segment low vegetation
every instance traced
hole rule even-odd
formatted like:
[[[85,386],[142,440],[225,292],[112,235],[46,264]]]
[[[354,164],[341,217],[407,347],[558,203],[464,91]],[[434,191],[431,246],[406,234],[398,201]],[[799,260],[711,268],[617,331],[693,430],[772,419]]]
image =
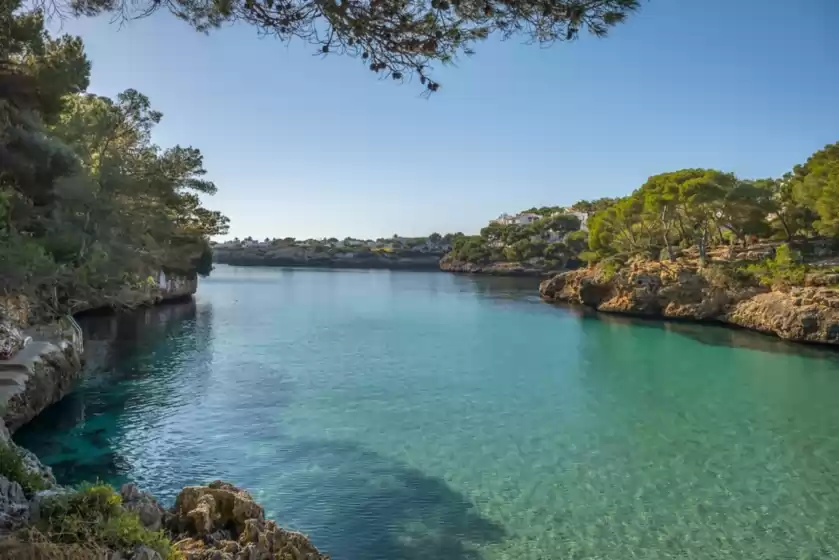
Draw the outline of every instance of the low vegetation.
[[[137,514],[123,508],[119,494],[110,486],[102,484],[86,484],[72,491],[57,494],[43,499],[40,505],[38,518],[33,525],[18,532],[0,547],[0,552],[21,559],[49,559],[70,558],[82,560],[108,558],[110,553],[117,551],[127,555],[140,546],[146,546],[158,553],[164,560],[177,560],[181,557],[163,531],[150,531],[143,526]]]
[[[17,448],[0,442],[0,475],[13,482],[18,482],[26,495],[30,496],[39,491],[47,488],[47,483],[38,473],[27,470],[23,457]]]
[[[745,268],[745,272],[750,274],[762,284],[773,288],[790,286],[803,284],[807,270],[806,266],[802,261],[800,253],[791,249],[787,244],[782,244],[777,249],[774,257],[766,259],[759,263],[749,265]]]

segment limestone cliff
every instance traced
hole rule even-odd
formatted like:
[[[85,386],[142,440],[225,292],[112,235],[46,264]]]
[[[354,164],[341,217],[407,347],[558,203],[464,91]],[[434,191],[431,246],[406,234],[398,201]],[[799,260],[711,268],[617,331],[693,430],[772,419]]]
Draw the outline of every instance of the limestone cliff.
[[[818,343],[839,344],[839,274],[808,273],[802,285],[779,288],[772,288],[733,275],[714,265],[702,269],[693,261],[681,258],[675,262],[662,262],[639,259],[631,261],[616,271],[600,268],[583,269],[560,274],[540,284],[540,295],[545,301],[580,303],[604,312],[629,314],[643,316],[721,322],[775,335],[788,340]]]

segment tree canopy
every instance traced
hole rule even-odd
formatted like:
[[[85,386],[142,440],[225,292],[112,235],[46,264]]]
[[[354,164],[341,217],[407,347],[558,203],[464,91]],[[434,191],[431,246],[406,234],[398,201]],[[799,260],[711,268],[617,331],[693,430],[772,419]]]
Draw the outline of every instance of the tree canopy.
[[[639,0],[237,0],[43,0],[35,0],[37,5],[52,13],[63,15],[95,15],[108,12],[120,20],[144,17],[165,9],[200,31],[209,32],[231,22],[241,22],[254,26],[260,34],[278,38],[283,41],[301,40],[313,45],[318,53],[347,55],[360,60],[368,69],[385,77],[400,81],[415,75],[428,92],[437,91],[440,83],[431,77],[433,63],[449,64],[460,56],[472,54],[475,44],[493,35],[505,39],[520,36],[531,42],[542,45],[575,40],[584,30],[600,38],[641,6]]]
[[[673,259],[675,246],[696,247],[703,263],[711,243],[745,244],[751,238],[773,237],[786,240],[818,234],[833,236],[839,235],[839,143],[828,146],[812,155],[805,164],[797,166],[780,179],[743,180],[733,174],[711,169],[685,169],[652,176],[636,191],[599,209],[589,221],[591,250],[600,258],[623,253],[644,252]]]
[[[163,116],[152,108],[147,96],[130,89],[113,99],[86,93],[91,68],[80,39],[72,36],[51,37],[45,30],[42,12],[21,10],[19,2],[0,3],[0,22],[9,33],[4,35],[0,63],[0,254],[0,287],[5,293],[28,293],[52,312],[71,311],[87,304],[130,304],[122,294],[132,285],[142,289],[160,270],[188,276],[210,272],[209,236],[227,232],[227,218],[204,207],[198,195],[212,195],[217,187],[206,179],[201,152],[191,147],[160,148],[151,142],[151,131]]]

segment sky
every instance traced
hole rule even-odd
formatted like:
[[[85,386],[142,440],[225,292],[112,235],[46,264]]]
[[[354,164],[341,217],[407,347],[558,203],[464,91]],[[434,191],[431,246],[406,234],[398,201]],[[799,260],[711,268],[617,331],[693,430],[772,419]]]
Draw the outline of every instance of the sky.
[[[476,46],[477,53],[433,74],[443,85],[430,99],[422,99],[420,83],[381,81],[357,59],[316,55],[312,46],[259,37],[253,28],[237,24],[203,36],[166,13],[120,26],[102,17],[64,21],[61,31],[82,36],[93,65],[90,92],[112,96],[130,87],[145,93],[164,116],[153,137],[160,146],[191,145],[203,151],[208,178],[217,184],[219,193],[205,202],[231,218],[230,237],[381,237],[453,232],[475,233],[496,215],[542,205],[569,205],[578,200],[628,194],[653,174],[689,167],[714,167],[748,178],[779,176],[828,143],[839,141],[839,10],[839,0],[648,0],[639,12],[604,39],[591,37],[546,48],[525,44],[524,39],[489,40]]]

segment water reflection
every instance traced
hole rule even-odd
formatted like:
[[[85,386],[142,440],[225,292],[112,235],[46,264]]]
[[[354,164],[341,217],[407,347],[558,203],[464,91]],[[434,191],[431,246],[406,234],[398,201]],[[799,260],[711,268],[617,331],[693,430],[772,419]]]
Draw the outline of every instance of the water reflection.
[[[598,321],[608,325],[619,325],[666,331],[681,335],[706,345],[747,349],[780,354],[789,354],[839,362],[839,348],[823,345],[800,343],[784,340],[774,336],[719,323],[642,317],[598,312],[588,307],[580,305],[554,304],[553,306],[565,313],[576,317],[583,321]]]

